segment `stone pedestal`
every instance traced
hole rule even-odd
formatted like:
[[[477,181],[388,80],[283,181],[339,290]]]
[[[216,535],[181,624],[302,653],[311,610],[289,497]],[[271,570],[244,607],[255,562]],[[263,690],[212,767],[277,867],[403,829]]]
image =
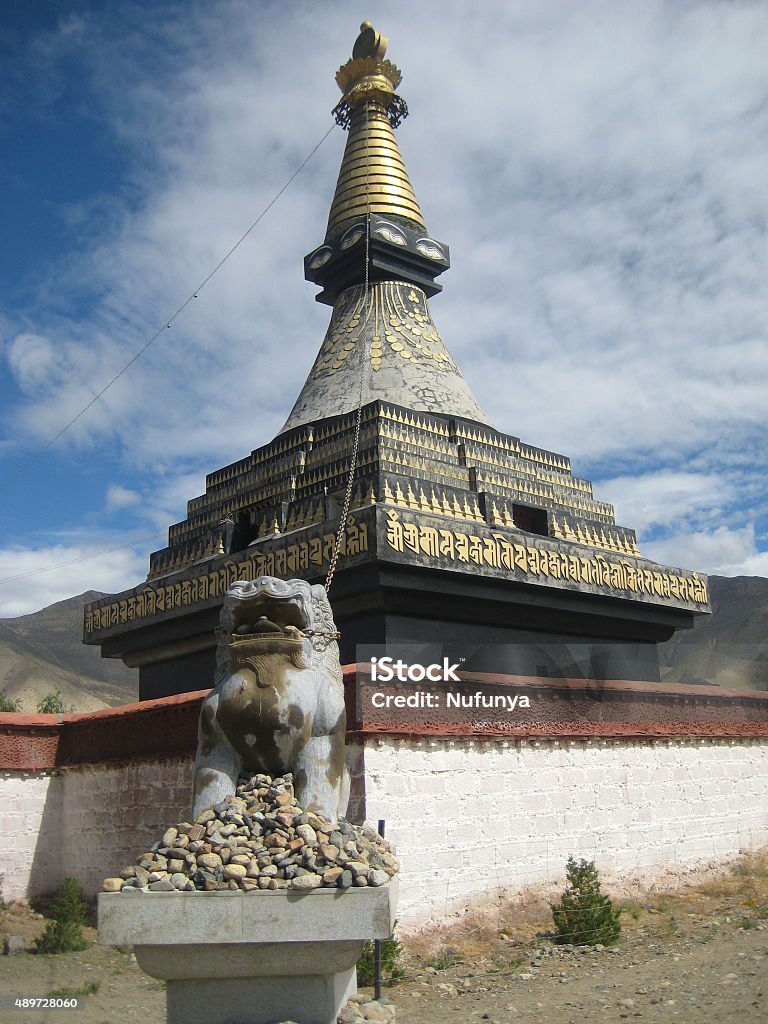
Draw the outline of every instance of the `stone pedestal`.
[[[138,963],[145,972],[167,982],[167,1024],[268,1024],[289,1019],[299,1024],[335,1024],[338,1013],[356,989],[355,964],[367,939],[390,937],[397,903],[396,880],[380,888],[318,889],[303,893],[288,890],[244,892],[113,893],[99,895],[98,917],[99,943],[107,945],[133,945]]]

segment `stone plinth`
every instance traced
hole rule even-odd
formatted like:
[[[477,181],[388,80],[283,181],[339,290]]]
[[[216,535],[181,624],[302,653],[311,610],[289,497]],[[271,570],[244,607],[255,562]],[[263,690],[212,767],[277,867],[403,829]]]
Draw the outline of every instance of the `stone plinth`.
[[[300,1024],[333,1024],[348,998],[356,992],[355,964],[367,939],[390,937],[397,901],[397,882],[380,887],[352,889],[317,889],[304,893],[291,891],[136,893],[100,894],[98,907],[99,943],[106,945],[133,945],[138,963],[145,972],[167,983],[167,1024],[269,1024],[290,1018]]]

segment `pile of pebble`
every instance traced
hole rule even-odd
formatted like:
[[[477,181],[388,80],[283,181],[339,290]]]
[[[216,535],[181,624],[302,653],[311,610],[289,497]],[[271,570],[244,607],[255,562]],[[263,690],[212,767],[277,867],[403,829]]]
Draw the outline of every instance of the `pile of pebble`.
[[[104,879],[103,890],[107,892],[282,889],[307,890],[323,887],[348,888],[385,885],[400,867],[387,842],[371,829],[340,820],[336,826],[318,814],[300,808],[295,797],[291,774],[274,778],[260,773],[238,787],[235,794],[197,816],[194,822],[183,822],[166,830],[161,840],[117,876]]]

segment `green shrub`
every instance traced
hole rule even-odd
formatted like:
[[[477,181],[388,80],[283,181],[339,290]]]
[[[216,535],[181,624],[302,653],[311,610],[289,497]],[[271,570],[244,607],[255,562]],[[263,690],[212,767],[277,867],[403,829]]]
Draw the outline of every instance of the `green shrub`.
[[[397,938],[393,935],[392,937],[381,941],[381,980],[383,984],[392,984],[403,977],[405,972],[399,964],[404,951],[403,947]],[[375,947],[373,941],[367,941],[357,964],[357,978],[359,986],[373,986],[375,979]]]
[[[89,981],[78,987],[64,986],[46,993],[46,998],[76,998],[98,994],[100,987],[100,982],[93,981]]]
[[[18,698],[12,699],[8,696],[6,691],[2,690],[0,693],[0,712],[4,712],[17,713],[21,711],[21,700]]]
[[[554,938],[556,942],[577,945],[612,945],[618,940],[621,931],[620,920],[621,909],[614,907],[609,897],[601,893],[600,880],[594,863],[583,859],[578,862],[570,856],[566,864],[567,884],[559,904],[551,906],[556,932]]]
[[[61,691],[59,689],[44,696],[38,704],[36,710],[40,714],[64,714],[72,711],[72,708],[66,708],[63,702]]]
[[[65,878],[50,905],[49,915],[51,919],[47,924],[42,936],[35,940],[35,951],[42,954],[54,954],[81,951],[87,948],[87,943],[82,932],[82,926],[85,922],[87,914],[87,907],[76,881],[72,878]]]

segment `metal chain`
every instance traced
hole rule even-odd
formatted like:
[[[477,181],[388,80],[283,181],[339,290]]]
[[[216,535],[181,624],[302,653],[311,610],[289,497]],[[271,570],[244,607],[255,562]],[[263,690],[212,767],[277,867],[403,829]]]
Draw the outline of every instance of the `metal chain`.
[[[333,551],[325,584],[325,592],[329,592],[335,573],[340,550],[341,541],[345,530],[351,502],[353,484],[359,450],[362,416],[364,385],[368,353],[366,325],[370,316],[370,277],[369,273],[370,237],[370,223],[371,211],[369,178],[370,170],[369,148],[370,136],[369,107],[367,100],[364,107],[366,126],[366,194],[367,205],[366,218],[364,296],[363,301],[369,306],[361,333],[360,372],[358,402],[353,443],[348,480]]]

